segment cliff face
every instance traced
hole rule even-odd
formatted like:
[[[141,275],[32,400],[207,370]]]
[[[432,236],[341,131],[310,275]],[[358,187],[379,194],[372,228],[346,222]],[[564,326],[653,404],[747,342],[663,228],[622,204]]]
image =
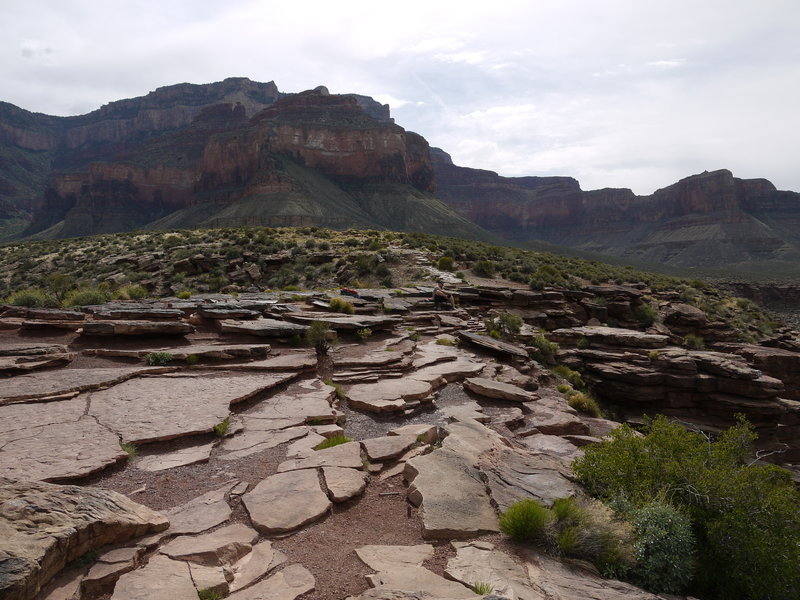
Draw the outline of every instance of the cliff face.
[[[455,166],[446,153],[434,148],[432,153],[438,195],[459,212],[482,227],[505,238],[517,241],[540,240],[560,245],[649,262],[685,267],[757,266],[761,261],[786,263],[797,260],[800,255],[800,193],[778,191],[766,179],[742,180],[723,170],[688,177],[649,196],[638,196],[628,189],[581,190],[575,179],[556,177],[505,178],[491,172]]]
[[[429,194],[434,188],[429,146],[421,136],[408,132],[393,123],[378,104],[360,96],[330,95],[324,87],[299,94],[287,95],[251,116],[246,105],[226,103],[200,107],[189,125],[151,136],[131,135],[122,144],[115,137],[122,129],[94,128],[100,138],[64,156],[60,164],[84,164],[100,143],[105,159],[52,175],[27,234],[39,237],[60,237],[132,229],[166,218],[172,227],[196,225],[199,213],[191,207],[204,206],[209,213],[223,212],[225,216],[205,216],[201,222],[237,225],[302,223],[307,225],[370,226],[392,226],[370,210],[371,202],[360,195],[364,186],[406,186],[407,191],[399,193],[397,187],[387,193],[412,198],[419,192]],[[121,105],[114,112],[127,118],[129,108]],[[475,227],[461,220],[459,225],[480,233]],[[357,203],[350,213],[341,203]],[[133,119],[143,120],[141,111]],[[460,220],[451,211],[451,219]]]

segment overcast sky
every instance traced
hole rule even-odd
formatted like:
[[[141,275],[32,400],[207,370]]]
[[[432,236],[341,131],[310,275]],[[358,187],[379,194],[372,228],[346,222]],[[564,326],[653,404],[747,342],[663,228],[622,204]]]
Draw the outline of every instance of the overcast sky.
[[[583,0],[473,1],[221,0],[0,0],[0,99],[30,110],[57,115],[84,114],[110,101],[143,95],[158,87],[182,82],[207,83],[233,76],[275,82],[282,92],[296,92],[326,84],[332,93],[360,92],[390,104],[397,123],[449,152],[457,164],[494,170],[504,175],[566,175],[578,178],[583,188],[629,187],[642,195],[701,171],[727,168],[742,178],[766,177],[782,189],[800,189],[800,0]]]

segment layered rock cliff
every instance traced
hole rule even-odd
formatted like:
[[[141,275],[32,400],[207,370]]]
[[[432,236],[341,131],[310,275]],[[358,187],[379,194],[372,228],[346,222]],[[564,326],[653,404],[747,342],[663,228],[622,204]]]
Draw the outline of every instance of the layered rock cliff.
[[[583,191],[575,179],[563,177],[502,177],[493,172],[455,166],[445,152],[435,149],[432,154],[438,195],[462,214],[487,230],[514,241],[540,240],[560,245],[653,263],[684,267],[713,268],[731,266],[758,268],[760,261],[790,265],[800,257],[800,194],[778,190],[765,179],[742,180],[723,170],[691,176],[647,196],[637,196],[629,189],[607,189]]]

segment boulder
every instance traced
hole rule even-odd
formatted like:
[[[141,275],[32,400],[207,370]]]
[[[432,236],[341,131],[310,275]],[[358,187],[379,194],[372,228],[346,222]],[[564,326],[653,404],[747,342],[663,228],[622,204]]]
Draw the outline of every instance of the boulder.
[[[118,493],[101,489],[32,482],[23,482],[0,478],[0,595],[5,600],[31,600],[47,582],[69,562],[107,544],[117,544],[133,538],[166,529],[169,523],[164,516],[134,502]]]
[[[479,395],[490,398],[515,402],[530,402],[536,400],[537,396],[531,392],[522,389],[514,385],[500,382],[485,378],[466,378],[463,384],[465,388]]]

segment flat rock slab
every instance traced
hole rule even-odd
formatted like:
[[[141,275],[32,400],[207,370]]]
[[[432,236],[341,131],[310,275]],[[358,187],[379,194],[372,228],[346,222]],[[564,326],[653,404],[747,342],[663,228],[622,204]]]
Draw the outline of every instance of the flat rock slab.
[[[246,363],[211,366],[207,368],[225,370],[252,371],[270,371],[307,370],[314,369],[317,364],[317,358],[315,354],[311,353],[288,353],[262,360],[258,360]]]
[[[438,600],[450,599],[454,600],[467,599],[476,599],[481,598],[469,588],[457,582],[448,580],[420,566],[398,566],[386,571],[380,571],[370,578],[376,585],[375,590],[381,593],[373,598],[395,598],[396,592],[415,593],[412,597],[431,598]]]
[[[318,423],[334,423],[337,419],[336,410],[330,405],[335,394],[335,388],[327,385],[318,379],[310,379],[296,382],[286,388],[286,390],[276,394],[260,404],[252,410],[246,413],[249,428],[272,429],[278,429],[302,424],[308,421],[314,421]],[[258,422],[264,423],[259,427]]]
[[[466,377],[475,376],[485,367],[484,363],[474,361],[462,358],[452,361],[441,362],[418,369],[408,377],[421,381],[429,382],[438,388],[446,383],[462,380]]]
[[[51,423],[13,432],[0,433],[0,477],[27,480],[49,481],[80,478],[99,471],[128,456],[120,447],[118,435],[89,416],[82,415],[75,420]],[[3,406],[3,419],[23,417],[32,411],[24,410],[31,405]],[[85,400],[78,403],[85,406]]]
[[[218,321],[219,330],[224,333],[232,333],[252,335],[264,337],[285,337],[295,335],[304,335],[309,326],[275,319],[260,318],[253,320],[222,320]]]
[[[453,539],[466,538],[499,531],[498,519],[478,470],[473,466],[473,462],[453,448],[447,448],[443,446],[426,455],[416,457],[406,462],[405,475],[409,483],[409,501],[422,508],[423,536],[427,539]],[[445,439],[445,445],[452,435]]]
[[[286,318],[296,322],[305,323],[310,323],[314,321],[322,321],[328,324],[330,329],[339,330],[355,330],[364,328],[379,329],[389,329],[401,323],[402,319],[398,317],[363,315],[341,315],[329,313],[305,312],[295,312],[286,314]]]
[[[176,320],[181,318],[184,314],[182,310],[175,308],[167,308],[140,306],[131,305],[127,306],[117,306],[102,305],[89,310],[96,319],[127,320],[148,320],[159,319]]]
[[[335,467],[324,467],[322,470],[326,486],[328,490],[330,498],[335,502],[343,502],[362,493],[366,489],[368,478],[367,474],[361,471],[355,469]]]
[[[172,560],[163,556],[154,556],[145,567],[123,574],[117,582],[111,600],[192,600],[197,597],[197,590],[194,585],[188,563],[181,561]]]
[[[244,426],[244,431],[232,437],[226,438],[221,445],[221,449],[226,453],[219,457],[224,460],[234,460],[245,457],[306,436],[310,430],[306,427],[293,427],[286,429],[268,430],[254,429],[249,426],[251,421],[260,426],[259,419],[250,420],[246,416],[242,419]]]
[[[289,566],[272,576],[246,589],[233,593],[228,597],[236,600],[292,600],[314,589],[315,580],[311,572],[297,563]]]
[[[522,348],[487,336],[459,330],[458,335],[461,339],[478,346],[491,351],[519,358],[528,359],[528,353]]]
[[[663,348],[667,346],[669,339],[666,335],[644,333],[636,330],[599,326],[584,326],[568,329],[558,329],[550,333],[548,337],[554,342],[576,345],[580,339],[584,338],[596,344],[601,344],[613,346],[624,346],[651,349]]]
[[[38,356],[4,356],[0,357],[0,373],[14,375],[12,374],[23,373],[35,370],[47,368],[52,368],[69,364],[74,358],[74,353],[65,353],[63,354],[54,354]]]
[[[135,467],[141,470],[155,472],[208,461],[214,446],[213,442],[199,446],[194,446],[163,454],[142,457],[134,462]]]
[[[445,572],[448,577],[465,585],[471,586],[478,582],[489,584],[493,587],[492,594],[513,600],[541,600],[542,596],[533,590],[526,567],[517,563],[508,555],[495,549],[491,543],[485,542],[452,542],[453,546],[456,550],[456,556],[448,560]]]
[[[264,358],[271,352],[271,346],[267,344],[209,345],[194,345],[174,347],[165,347],[135,350],[99,348],[83,351],[87,354],[105,357],[120,357],[141,359],[152,353],[170,353],[175,360],[184,360],[192,354],[198,357],[225,360],[239,358]]]
[[[396,458],[401,455],[418,442],[416,436],[408,435],[390,435],[376,438],[370,438],[361,442],[369,459],[374,462],[382,462]]]
[[[144,443],[209,432],[229,415],[229,406],[288,381],[294,377],[293,373],[289,374],[222,376],[210,375],[138,378],[92,394],[90,412],[101,423],[117,433],[125,442]]]
[[[657,596],[630,584],[611,579],[604,579],[589,571],[530,551],[530,558],[526,563],[529,579],[536,594],[535,598],[572,599],[611,600],[662,600],[665,596]]]
[[[208,319],[230,319],[234,320],[256,318],[260,316],[261,312],[239,307],[211,306],[199,306],[197,312],[200,317]]]
[[[40,357],[50,355],[57,355],[64,354],[69,352],[67,346],[61,344],[41,343],[34,343],[18,342],[20,343],[4,344],[0,349],[0,357],[7,357],[11,356],[18,357],[24,356],[35,357]]]
[[[395,379],[385,379],[376,383],[359,384],[350,387],[346,394],[350,406],[372,412],[395,412],[402,411],[405,407],[407,402],[424,399],[432,393],[434,388],[430,382],[422,381],[409,377]]]
[[[48,373],[47,378],[37,374],[29,374],[17,376],[5,381],[0,388],[0,405],[15,402],[40,398],[49,398],[109,386],[143,374],[164,372],[168,369],[160,368],[133,367],[124,367],[120,368],[74,369],[65,369]]]
[[[337,467],[357,469],[362,468],[361,448],[359,442],[349,442],[321,450],[315,451],[301,458],[287,460],[279,464],[278,469],[278,473],[306,469],[315,469],[319,467]]]
[[[539,398],[534,394],[509,383],[503,383],[489,379],[483,378],[466,378],[463,384],[465,388],[479,395],[490,398],[515,402],[530,402]]]
[[[174,539],[160,549],[160,553],[177,560],[183,560],[205,565],[229,565],[236,562],[251,551],[252,546],[257,540],[259,536],[257,531],[241,523],[235,523],[210,533],[196,536],[181,536]]]
[[[168,522],[164,516],[134,502],[115,492],[93,488],[57,485],[35,482],[21,482],[0,478],[0,574],[0,596],[5,600],[28,600],[34,597],[45,584],[69,562],[92,550],[108,544],[121,543],[133,538],[166,529]]]
[[[228,520],[233,513],[225,498],[226,494],[230,491],[234,484],[229,484],[196,497],[188,502],[165,512],[165,516],[170,520],[169,534],[190,534],[199,533],[216,526]]]
[[[318,519],[327,513],[331,506],[331,502],[320,486],[318,474],[315,468],[275,474],[265,479],[249,492],[243,495],[242,499],[253,523],[258,530],[267,534],[287,533]]]
[[[182,336],[195,332],[194,326],[180,321],[141,321],[127,320],[125,321],[90,321],[83,324],[81,334],[89,336],[153,336],[157,335]]]
[[[233,578],[228,589],[232,592],[242,589],[263,576],[273,569],[286,561],[287,557],[279,551],[273,549],[270,541],[262,541],[252,547],[251,551],[230,567],[229,571],[233,574]]]
[[[400,566],[422,566],[423,562],[433,557],[434,549],[429,543],[412,546],[388,545],[369,545],[356,548],[356,554],[367,566],[376,571],[387,571]]]
[[[333,364],[337,367],[377,367],[389,365],[401,361],[405,356],[402,352],[390,351],[379,349],[368,351],[360,347],[337,352],[331,356]]]

